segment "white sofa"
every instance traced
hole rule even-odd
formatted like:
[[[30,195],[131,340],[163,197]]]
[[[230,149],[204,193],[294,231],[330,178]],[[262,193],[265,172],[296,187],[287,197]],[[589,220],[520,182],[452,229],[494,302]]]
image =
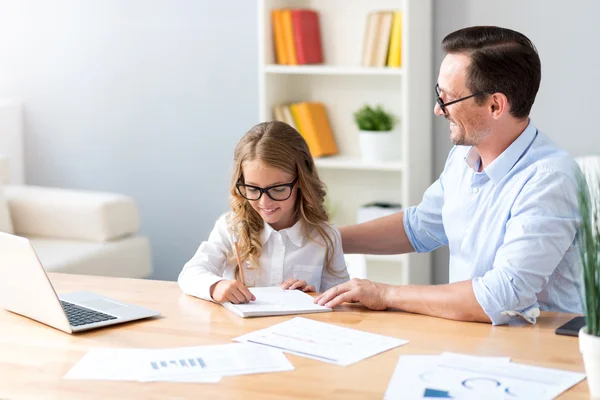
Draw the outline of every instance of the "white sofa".
[[[150,276],[152,272],[151,252],[148,238],[138,235],[139,225],[139,216],[137,206],[131,197],[118,194],[31,186],[27,185],[12,185],[8,182],[9,172],[7,159],[0,156],[0,231],[10,233],[29,238],[41,261],[47,271],[68,273],[122,277],[143,278]]]

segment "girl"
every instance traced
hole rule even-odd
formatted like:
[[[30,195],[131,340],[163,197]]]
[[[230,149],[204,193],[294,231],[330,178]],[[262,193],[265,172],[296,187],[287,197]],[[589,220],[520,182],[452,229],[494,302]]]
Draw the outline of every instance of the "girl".
[[[284,289],[299,289],[305,291],[323,291],[348,280],[339,231],[328,224],[328,216],[324,206],[325,190],[323,182],[319,179],[314,162],[305,141],[296,130],[283,122],[274,121],[257,124],[239,141],[234,154],[234,169],[230,197],[231,211],[218,219],[207,241],[203,242],[192,259],[186,263],[178,279],[181,289],[187,294],[211,301],[222,302],[243,303],[255,300],[255,296],[248,290],[249,286],[280,286]]]

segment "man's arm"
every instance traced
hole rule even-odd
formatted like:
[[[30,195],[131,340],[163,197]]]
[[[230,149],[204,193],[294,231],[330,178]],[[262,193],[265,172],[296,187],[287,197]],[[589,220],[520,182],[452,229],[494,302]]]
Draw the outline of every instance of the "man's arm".
[[[339,228],[342,238],[342,245],[344,253],[351,254],[357,253],[364,254],[396,254],[413,252],[414,249],[407,236],[404,226],[404,211],[359,224],[344,226]]]
[[[408,208],[401,212],[356,225],[350,225],[339,228],[341,234],[344,253],[379,254],[398,254],[414,252],[427,252],[446,244],[447,240],[443,224],[442,211],[444,200],[444,191],[442,182],[443,172],[439,179],[431,185],[425,193],[421,202],[418,206]]]
[[[390,308],[395,308],[409,312],[462,321],[485,322],[490,324],[491,320],[486,314],[475,297],[471,280],[442,285],[432,286],[419,286],[415,285],[397,286],[378,283],[366,280],[354,279],[329,290],[316,298],[314,302],[329,307],[334,307],[345,302],[361,302],[370,309],[383,310]]]
[[[474,294],[471,280],[448,284],[429,286],[416,285],[400,286],[390,286],[387,291],[387,302],[388,308],[397,308],[409,312],[445,318],[454,320],[491,323],[491,319],[486,314],[478,302]]]
[[[573,179],[563,173],[544,171],[528,182],[513,205],[511,218],[506,225],[506,231],[503,243],[496,252],[492,268],[483,275],[468,281],[433,287],[413,286],[397,287],[361,280],[354,280],[329,290],[317,299],[318,303],[334,306],[345,301],[358,301],[370,308],[380,310],[392,307],[411,312],[467,321],[487,321],[497,325],[509,322],[512,317],[505,312],[523,312],[539,306],[537,296],[548,284],[553,273],[564,257],[569,257],[567,267],[553,284],[557,288],[562,285],[561,292],[555,292],[562,297],[552,300],[565,304],[575,305],[580,302],[577,281],[580,277],[580,267],[577,263],[577,252],[573,246],[579,222],[576,185]]]

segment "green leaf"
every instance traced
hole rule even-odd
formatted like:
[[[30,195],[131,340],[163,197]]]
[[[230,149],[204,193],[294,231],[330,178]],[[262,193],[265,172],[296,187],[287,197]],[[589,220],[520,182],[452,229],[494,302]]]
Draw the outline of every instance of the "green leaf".
[[[593,199],[599,200],[600,188],[600,180],[597,182],[587,182],[583,175],[578,175],[578,197],[579,211],[581,219],[580,238],[580,253],[583,269],[584,291],[585,298],[584,300],[587,330],[590,335],[600,336],[600,229],[598,223],[600,220],[600,204],[595,204]],[[594,196],[590,196],[590,191],[588,187],[594,185],[592,189]]]
[[[360,130],[367,131],[391,131],[398,121],[396,117],[389,113],[383,110],[382,106],[378,105],[374,108],[368,105],[367,104],[353,114],[356,123]]]

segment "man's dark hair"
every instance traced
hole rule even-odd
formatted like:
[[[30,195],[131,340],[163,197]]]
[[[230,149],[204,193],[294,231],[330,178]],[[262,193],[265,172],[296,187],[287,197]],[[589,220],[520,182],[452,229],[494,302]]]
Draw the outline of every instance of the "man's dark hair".
[[[479,105],[487,98],[488,94],[500,92],[506,96],[510,104],[510,114],[516,118],[523,119],[529,115],[539,87],[541,78],[541,65],[538,53],[534,45],[525,35],[509,29],[491,26],[476,26],[458,30],[446,36],[443,40],[441,46],[443,51],[448,54],[458,54],[462,53],[470,56],[471,62],[467,70],[466,83],[472,93],[485,92],[475,98]]]

